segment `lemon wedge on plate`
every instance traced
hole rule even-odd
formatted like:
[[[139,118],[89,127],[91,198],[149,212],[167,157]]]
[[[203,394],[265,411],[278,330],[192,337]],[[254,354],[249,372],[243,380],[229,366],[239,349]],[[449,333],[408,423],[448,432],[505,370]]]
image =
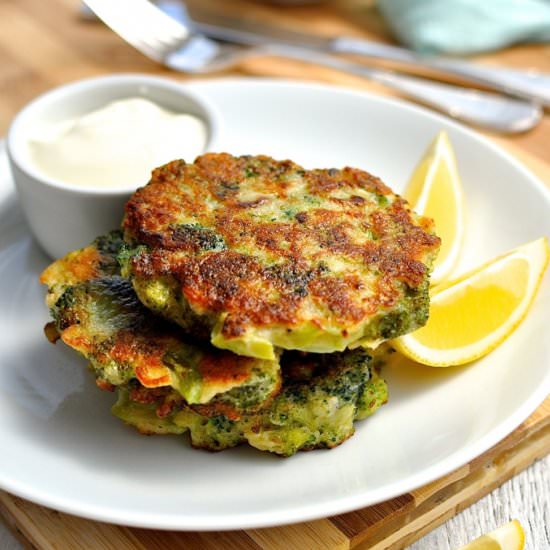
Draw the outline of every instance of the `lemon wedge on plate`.
[[[405,356],[419,363],[431,366],[443,367],[464,364],[484,356],[507,338],[524,318],[536,294],[549,258],[549,246],[546,238],[541,238],[511,251],[462,276],[458,279],[434,289],[431,298],[429,320],[424,327],[392,341],[392,345]]]
[[[429,217],[434,220],[436,233],[441,239],[441,247],[431,277],[431,284],[436,285],[449,276],[457,264],[462,246],[465,228],[464,217],[464,203],[462,185],[459,177],[453,148],[446,133],[442,131],[436,137],[415,169],[403,193],[403,197],[410,203],[413,210],[419,214]]]
[[[518,520],[514,520],[510,522],[460,548],[459,550],[523,550],[525,543],[525,534],[523,528]]]

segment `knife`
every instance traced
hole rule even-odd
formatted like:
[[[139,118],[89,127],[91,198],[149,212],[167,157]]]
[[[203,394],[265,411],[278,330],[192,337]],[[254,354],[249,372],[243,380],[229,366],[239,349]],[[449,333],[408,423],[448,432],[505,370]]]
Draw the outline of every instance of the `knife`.
[[[284,44],[328,53],[361,55],[367,57],[395,61],[412,66],[433,69],[460,77],[470,82],[533,101],[550,108],[550,75],[533,71],[521,71],[492,66],[478,65],[472,62],[452,58],[424,56],[407,49],[354,37],[329,37],[287,29],[259,22],[218,14],[193,5],[193,17],[190,16],[183,2],[179,0],[158,0],[157,5],[173,17],[209,37],[228,42],[247,45]]]

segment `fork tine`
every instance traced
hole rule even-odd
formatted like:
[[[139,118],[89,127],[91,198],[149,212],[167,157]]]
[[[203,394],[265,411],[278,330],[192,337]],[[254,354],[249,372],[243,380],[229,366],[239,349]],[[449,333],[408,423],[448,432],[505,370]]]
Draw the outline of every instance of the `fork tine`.
[[[87,5],[112,29],[136,48],[148,56],[158,61],[162,61],[168,52],[175,46],[181,43],[191,36],[189,30],[146,0],[118,0],[114,3],[110,0],[84,0]]]

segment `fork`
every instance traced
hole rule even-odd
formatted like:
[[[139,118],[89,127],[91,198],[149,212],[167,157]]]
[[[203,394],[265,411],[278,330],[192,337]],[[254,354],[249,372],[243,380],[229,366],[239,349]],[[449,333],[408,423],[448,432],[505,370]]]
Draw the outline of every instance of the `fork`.
[[[539,106],[522,100],[476,90],[467,89],[400,74],[387,70],[375,69],[343,60],[327,54],[289,45],[269,44],[252,47],[242,47],[219,42],[192,31],[163,12],[147,0],[84,0],[100,19],[125,40],[146,56],[175,70],[192,74],[206,74],[230,68],[249,58],[263,56],[277,56],[295,59],[324,66],[369,79],[394,89],[413,99],[463,121],[496,131],[510,133],[526,131],[536,125],[541,120],[542,112]]]

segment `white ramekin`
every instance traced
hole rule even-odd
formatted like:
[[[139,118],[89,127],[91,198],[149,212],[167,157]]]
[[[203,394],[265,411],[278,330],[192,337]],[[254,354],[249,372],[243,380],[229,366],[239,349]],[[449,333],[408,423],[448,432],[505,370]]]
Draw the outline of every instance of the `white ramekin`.
[[[144,97],[170,110],[189,113],[201,118],[206,124],[208,137],[205,150],[212,150],[216,138],[220,118],[213,106],[178,82],[167,79],[142,75],[127,74],[101,77],[84,80],[62,86],[40,96],[27,105],[14,119],[7,135],[7,151],[13,176],[23,209],[34,236],[45,251],[53,258],[59,258],[69,251],[88,245],[95,237],[120,226],[125,202],[138,186],[114,189],[95,188],[78,185],[73,186],[46,176],[31,162],[29,150],[29,139],[34,137],[37,128],[82,115],[103,106],[112,101],[129,97]]]

